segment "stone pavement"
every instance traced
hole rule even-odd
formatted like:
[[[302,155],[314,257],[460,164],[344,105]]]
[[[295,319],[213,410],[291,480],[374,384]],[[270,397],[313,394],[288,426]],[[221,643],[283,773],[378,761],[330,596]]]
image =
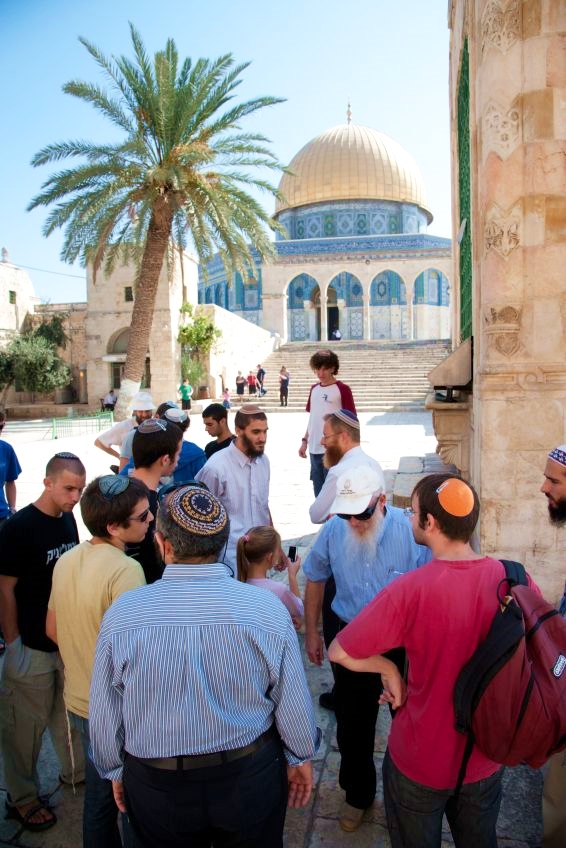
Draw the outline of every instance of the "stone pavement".
[[[318,695],[331,686],[331,672],[326,662],[321,669],[310,665],[305,657],[305,664],[320,727],[323,731],[323,743],[315,763],[316,787],[311,805],[303,810],[289,811],[285,831],[285,848],[308,848],[348,846],[359,848],[386,848],[390,845],[385,826],[382,796],[379,787],[375,802],[358,831],[353,834],[344,834],[337,824],[343,794],[338,786],[339,757],[336,746],[334,715],[318,707]],[[308,507],[312,500],[312,490],[308,477],[308,462],[298,457],[298,450],[307,422],[306,413],[281,414],[270,414],[267,451],[272,465],[271,506],[275,525],[280,531],[286,545],[296,543],[303,558],[311,543],[316,529],[308,520]],[[46,833],[34,834],[21,830],[11,821],[4,821],[0,812],[0,846],[18,846],[24,848],[81,848],[82,788],[59,787],[57,761],[47,733],[39,764],[39,779],[42,793],[49,796],[58,816],[58,824]],[[362,447],[382,464],[391,493],[401,457],[423,457],[434,452],[436,445],[429,412],[406,413],[361,413]],[[79,454],[87,468],[87,479],[108,471],[111,458],[93,446],[93,436],[71,437],[55,441],[39,440],[36,433],[23,431],[11,434],[8,427],[4,437],[15,446],[23,469],[18,485],[18,505],[23,506],[37,497],[41,490],[45,464],[54,453],[67,449]],[[508,848],[537,848],[540,844],[540,801],[543,780],[540,772],[522,767],[507,771],[504,784],[504,799],[499,821],[499,845]],[[386,711],[382,710],[379,718],[375,752],[378,768],[384,752],[389,720]],[[193,414],[188,436],[203,447],[208,439],[199,414]],[[0,811],[5,799],[3,776],[0,772]],[[406,471],[413,472],[416,463],[410,461]],[[452,843],[447,830],[444,846]],[[82,538],[89,537],[83,526]]]

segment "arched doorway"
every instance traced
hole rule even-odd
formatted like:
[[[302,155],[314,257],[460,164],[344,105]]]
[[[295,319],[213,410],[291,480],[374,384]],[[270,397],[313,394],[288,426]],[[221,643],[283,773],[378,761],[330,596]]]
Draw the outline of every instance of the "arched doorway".
[[[123,377],[130,330],[129,328],[123,328],[109,340],[107,348],[107,355],[103,356],[103,361],[107,362],[110,368],[109,381],[108,385],[113,388],[119,389]],[[142,377],[140,388],[149,388],[151,384],[150,359],[148,355],[146,359],[144,373]]]

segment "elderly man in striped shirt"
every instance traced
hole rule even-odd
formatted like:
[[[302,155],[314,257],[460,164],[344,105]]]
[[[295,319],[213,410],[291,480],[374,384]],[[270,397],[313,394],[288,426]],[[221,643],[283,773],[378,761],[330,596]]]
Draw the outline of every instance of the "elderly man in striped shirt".
[[[90,730],[94,761],[102,777],[112,780],[118,809],[128,813],[141,846],[220,846],[264,848],[281,847],[286,805],[298,807],[308,804],[312,787],[312,759],[321,743],[294,628],[286,608],[271,593],[232,579],[228,568],[218,560],[229,534],[230,523],[223,504],[205,488],[191,483],[165,493],[158,513],[156,539],[167,567],[160,582],[124,594],[105,615],[98,642],[91,694]]]

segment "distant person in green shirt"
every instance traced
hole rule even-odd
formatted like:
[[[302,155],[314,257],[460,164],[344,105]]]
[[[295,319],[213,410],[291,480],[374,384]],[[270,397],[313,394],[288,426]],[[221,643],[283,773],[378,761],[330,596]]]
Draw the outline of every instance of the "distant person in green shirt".
[[[181,398],[183,410],[190,410],[191,406],[191,399],[193,392],[193,388],[189,383],[188,379],[184,379],[178,390]]]

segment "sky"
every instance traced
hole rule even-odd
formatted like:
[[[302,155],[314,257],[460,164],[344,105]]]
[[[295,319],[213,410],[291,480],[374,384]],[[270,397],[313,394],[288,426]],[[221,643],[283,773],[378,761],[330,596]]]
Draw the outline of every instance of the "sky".
[[[86,300],[85,270],[79,264],[65,265],[59,258],[63,236],[58,232],[45,239],[42,232],[48,209],[25,211],[50,172],[49,167],[31,168],[32,156],[47,144],[72,139],[115,141],[115,131],[93,108],[62,92],[63,84],[72,79],[103,83],[101,72],[77,37],[83,36],[107,54],[132,54],[128,23],[135,24],[150,54],[163,48],[168,37],[175,39],[180,56],[215,58],[230,51],[238,63],[251,61],[237,94],[244,100],[265,95],[287,98],[285,102],[262,111],[244,126],[248,130],[259,130],[271,139],[274,152],[285,165],[308,142],[334,125],[345,123],[347,104],[351,101],[352,121],[378,130],[395,139],[412,154],[422,173],[433,220],[428,233],[451,237],[447,0],[348,0],[286,0],[285,4],[264,0],[170,0],[163,4],[145,0],[0,0],[0,126],[0,247],[7,248],[10,262],[29,271],[37,297],[52,303]],[[265,197],[266,210],[273,212],[273,199]]]

